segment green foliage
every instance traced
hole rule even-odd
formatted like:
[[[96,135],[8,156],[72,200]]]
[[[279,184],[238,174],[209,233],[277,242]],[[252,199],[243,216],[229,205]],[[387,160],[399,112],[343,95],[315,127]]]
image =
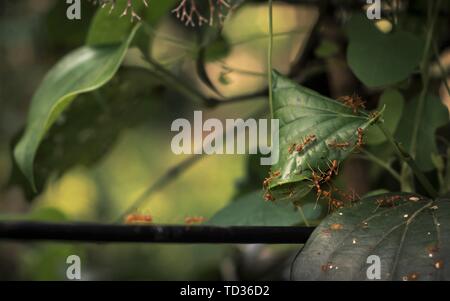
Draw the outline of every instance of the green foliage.
[[[426,105],[422,112],[418,135],[419,138],[417,147],[416,162],[420,169],[424,171],[429,171],[433,169],[432,156],[433,153],[437,153],[436,136],[436,130],[449,122],[449,116],[447,110],[438,97],[429,94],[426,99]],[[406,149],[409,149],[412,139],[412,130],[413,126],[418,107],[418,97],[416,97],[409,102],[405,108],[395,137],[401,142]]]
[[[384,127],[392,133],[395,133],[401,119],[405,103],[404,97],[398,90],[392,89],[388,89],[383,92],[380,98],[377,110],[382,110],[386,108],[383,115]],[[367,144],[372,145],[377,145],[386,142],[386,137],[378,127],[371,127],[367,133]]]
[[[109,46],[86,46],[76,50],[64,57],[59,63],[50,70],[32,99],[25,134],[17,145],[14,152],[15,157],[19,166],[34,188],[35,184],[33,170],[34,159],[39,145],[52,124],[57,120],[60,115],[75,98],[79,94],[95,90],[107,83],[114,75],[117,71],[126,53],[135,33],[140,27],[136,26],[131,34],[123,43]]]
[[[317,202],[312,179],[312,171],[325,175],[334,160],[340,164],[358,150],[362,132],[373,153],[371,159],[368,152],[363,154],[387,170],[401,183],[405,177],[391,167],[394,158],[392,151],[383,155],[385,146],[390,145],[407,161],[408,154],[401,153],[389,133],[393,133],[406,151],[410,149],[416,117],[420,117],[417,150],[413,155],[416,164],[422,172],[436,170],[441,192],[448,192],[450,183],[449,148],[444,155],[436,142],[436,131],[449,121],[448,113],[438,98],[432,95],[427,74],[422,74],[423,96],[429,90],[424,106],[420,105],[411,84],[401,94],[396,88],[401,81],[407,82],[422,62],[422,73],[426,73],[430,47],[424,52],[425,40],[396,26],[390,34],[382,33],[365,15],[353,15],[346,26],[349,43],[347,54],[348,66],[365,86],[364,93],[380,93],[377,88],[384,87],[376,111],[372,113],[326,97],[275,72],[269,78],[274,118],[280,121],[279,161],[271,170],[279,173],[267,186],[276,197],[275,202],[265,202],[260,187],[268,170],[259,166],[259,156],[251,156],[247,168],[247,176],[238,188],[232,201],[209,220],[208,224],[222,226],[288,226],[307,224],[312,220],[317,224],[331,199],[323,198]],[[153,99],[158,78],[164,77],[164,83],[170,92],[174,90],[203,99],[203,94],[198,92],[182,79],[165,68],[157,58],[150,58],[152,43],[151,38],[156,36],[157,28],[152,26],[172,8],[176,0],[151,2],[151,9],[146,9],[142,1],[135,1],[133,8],[145,23],[146,32],[130,21],[130,15],[121,17],[128,0],[119,0],[111,15],[108,8],[98,10],[91,24],[85,46],[68,54],[46,76],[32,100],[25,132],[14,151],[18,166],[34,188],[41,188],[51,172],[63,173],[75,164],[92,164],[112,147],[121,130],[139,123],[147,117],[158,118],[163,112],[152,102],[136,106],[119,100]],[[294,278],[298,280],[366,280],[367,255],[381,256],[382,280],[400,280],[414,278],[421,280],[450,280],[448,263],[450,251],[448,213],[450,205],[448,199],[431,200],[415,194],[384,194],[387,190],[379,189],[371,192],[362,200],[337,210],[321,223],[294,264]],[[224,58],[231,53],[231,46],[221,33],[222,27],[192,28],[198,39],[189,46],[183,45],[185,39],[172,39],[170,33],[160,38],[182,46],[196,62],[189,65],[204,84],[220,96],[206,69],[207,64]],[[131,44],[137,45],[156,69],[146,68],[152,78],[139,83],[147,88],[145,95],[138,95],[136,86],[121,82],[117,72]],[[73,249],[43,248],[37,257],[29,259],[30,266],[45,269],[41,262],[51,261],[48,270],[43,272],[43,279],[52,278],[59,266],[51,258],[64,256]],[[329,59],[337,53],[342,45],[325,39],[314,52],[318,59]],[[26,217],[35,220],[66,220],[63,213],[50,208]],[[224,65],[218,79],[225,86],[231,83]],[[333,189],[333,183],[321,177],[322,189]],[[387,132],[370,125],[381,122]],[[160,213],[170,209],[165,204],[158,209]],[[112,197],[118,199],[130,196],[128,191],[122,195]],[[186,208],[177,204],[178,215]],[[433,37],[433,29],[428,28],[427,37]],[[265,32],[259,44],[266,45]],[[423,184],[423,180],[414,169],[416,178]],[[166,264],[157,261],[158,269]],[[121,169],[117,180],[122,181]],[[267,69],[273,65],[270,58]],[[177,253],[186,253],[181,247]],[[208,172],[215,173],[217,169],[213,168]],[[172,102],[178,107],[182,102]],[[168,158],[160,159],[162,165]],[[179,168],[173,175],[185,169]]]
[[[99,8],[91,23],[90,29],[86,41],[86,45],[106,45],[119,43],[129,37],[129,35],[135,25],[136,24],[130,21],[130,16],[121,16],[127,5],[127,0],[118,0],[113,11],[108,6],[104,8]],[[142,1],[133,1],[133,8],[136,14],[140,16],[142,19],[151,24],[155,23],[168,12],[175,2],[177,0],[165,0],[152,3],[152,9],[150,10],[146,8]]]
[[[273,180],[270,185],[271,188],[293,183],[298,184],[300,198],[310,191],[311,184],[310,180],[311,174],[311,169],[324,171],[329,169],[329,165],[332,160],[342,161],[355,149],[358,138],[358,128],[365,130],[376,121],[376,117],[371,117],[364,111],[354,112],[352,108],[348,107],[342,103],[325,97],[290,80],[274,72],[273,77],[274,81],[273,100],[274,115],[280,122],[279,144],[280,160],[271,170],[281,171],[281,176]],[[315,140],[305,146],[303,150],[299,152],[295,151],[289,152],[289,148],[294,144],[301,144],[309,135],[315,135]],[[335,148],[329,145],[335,142],[348,142],[349,146],[345,148]]]
[[[379,31],[372,22],[362,15],[354,15],[346,26],[349,42],[347,53],[348,64],[357,77],[368,87],[376,87],[385,86],[397,83],[408,78],[411,74],[418,66],[423,54],[423,48],[424,42],[422,38],[417,37],[410,33],[397,29],[393,33],[385,34]]]
[[[47,181],[53,176],[55,180],[73,167],[79,165],[91,167],[112,150],[114,145],[124,130],[144,124],[149,118],[156,119],[151,113],[158,111],[158,117],[164,116],[164,111],[160,106],[160,102],[147,100],[162,96],[157,93],[158,87],[152,77],[147,76],[136,70],[121,70],[110,82],[100,89],[93,92],[82,94],[77,97],[77,101],[72,103],[61,115],[58,122],[54,123],[49,129],[37,151],[34,166],[35,187],[41,193]],[[10,184],[18,185],[26,191],[26,199],[32,199],[36,193],[29,190],[29,183],[19,170],[16,164],[10,180]]]
[[[233,202],[218,212],[209,220],[208,224],[220,226],[290,226],[300,224],[302,220],[300,213],[292,206],[278,206],[271,202],[264,201],[261,190],[245,195]]]
[[[365,199],[353,207],[340,210],[327,218],[315,230],[292,267],[294,280],[368,280],[366,273],[369,266],[366,261],[369,255],[378,255],[381,260],[381,280],[450,280],[450,270],[447,265],[450,260],[450,235],[449,221],[450,199],[440,199],[433,201],[414,194],[385,194]]]
[[[117,2],[115,9],[111,11],[106,7],[98,10],[91,23],[90,29],[86,40],[86,44],[91,46],[108,45],[120,43],[129,37],[129,35],[135,25],[134,23],[130,21],[128,17],[120,17],[127,4],[127,1],[121,0]],[[143,3],[139,1],[134,1],[135,3],[133,8],[138,14],[142,14],[145,7]]]

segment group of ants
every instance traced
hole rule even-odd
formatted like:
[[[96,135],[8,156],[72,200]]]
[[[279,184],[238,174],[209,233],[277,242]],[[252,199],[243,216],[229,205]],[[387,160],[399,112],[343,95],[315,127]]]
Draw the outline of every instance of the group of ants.
[[[312,174],[310,180],[312,183],[311,188],[315,189],[316,193],[316,206],[320,199],[325,199],[328,203],[328,211],[331,212],[344,207],[347,204],[351,204],[359,200],[359,196],[354,192],[346,192],[336,187],[332,184],[332,180],[333,176],[337,176],[339,171],[339,162],[336,160],[332,160],[327,163],[328,168],[327,171],[315,170],[309,166]],[[353,96],[345,96],[338,99],[345,105],[351,108],[355,114],[361,109],[365,109],[365,102],[358,96],[354,94]],[[304,138],[301,142],[292,144],[288,149],[288,154],[300,153],[317,140],[317,135],[311,134]],[[269,190],[270,183],[275,179],[281,177],[281,171],[269,172],[269,176],[263,180],[264,196],[265,200],[274,202],[275,198]],[[126,224],[144,223],[152,223],[152,217],[147,214],[130,214],[123,219]],[[354,144],[356,149],[361,149],[364,144],[364,132],[362,128],[357,128],[357,138]],[[342,142],[334,141],[327,144],[330,148],[339,149],[347,149],[353,144],[349,142]],[[200,216],[186,217],[185,224],[190,225],[203,223],[206,219]],[[379,205],[383,207],[386,205],[390,206],[394,204],[398,199],[383,200]],[[287,196],[292,199],[294,192],[290,191]],[[328,189],[323,189],[324,185],[328,185]],[[339,198],[335,195],[337,194],[341,197]]]
[[[315,170],[309,166],[311,173],[310,181],[312,182],[311,188],[316,190],[316,206],[320,199],[325,199],[328,203],[328,211],[332,212],[345,206],[345,204],[351,204],[360,199],[356,192],[347,192],[335,187],[332,183],[333,176],[338,175],[339,169],[339,164],[338,160],[332,160],[327,163],[328,169],[325,171]],[[288,150],[288,154],[293,154],[295,151],[298,155],[317,140],[317,135],[311,134],[303,138],[300,143],[295,143],[289,146]],[[345,105],[351,108],[355,114],[361,109],[365,109],[365,102],[358,96],[354,94],[353,96],[345,96],[338,99]],[[277,171],[273,172],[269,171],[269,176],[263,180],[264,200],[274,202],[275,198],[269,189],[270,183],[281,176],[281,171]],[[347,141],[333,141],[326,144],[331,148],[344,150],[351,147],[352,143]],[[364,144],[364,132],[362,128],[358,128],[356,133],[357,135],[354,145],[356,149],[361,149]],[[294,192],[289,190],[288,197],[294,197]],[[328,185],[328,189],[324,189],[324,185]]]

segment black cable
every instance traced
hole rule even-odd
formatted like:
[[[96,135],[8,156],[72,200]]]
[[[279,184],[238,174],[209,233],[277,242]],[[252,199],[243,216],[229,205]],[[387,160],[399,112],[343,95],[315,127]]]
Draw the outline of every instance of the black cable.
[[[140,225],[120,225],[89,223],[56,223],[21,221],[11,221],[9,222],[0,222],[0,240],[43,241],[70,241],[99,243],[179,243],[204,244],[208,243],[221,244],[249,244],[253,243],[276,244],[304,244],[314,229],[313,228],[303,227],[276,227],[242,226],[223,227],[209,226]]]

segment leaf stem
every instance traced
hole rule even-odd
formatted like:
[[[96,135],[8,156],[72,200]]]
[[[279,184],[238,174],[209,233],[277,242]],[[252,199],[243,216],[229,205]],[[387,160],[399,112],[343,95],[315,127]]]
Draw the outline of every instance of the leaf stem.
[[[430,54],[432,49],[432,44],[437,16],[440,6],[441,0],[437,0],[435,5],[433,8],[433,1],[428,1],[428,19],[427,32],[425,46],[420,68],[423,86],[418,101],[416,114],[415,114],[412,132],[411,141],[409,152],[414,159],[416,157],[417,149],[418,135],[422,119],[429,87],[430,78],[428,69],[429,67]],[[402,167],[402,177],[405,181],[409,181],[410,187],[414,187],[413,181],[408,170],[404,164]]]
[[[399,173],[390,166],[391,165],[382,160],[372,153],[364,149],[361,149],[361,152],[366,156],[361,158],[371,161],[376,164],[377,164],[383,168],[387,171],[400,183],[401,183],[402,179]]]
[[[414,122],[412,133],[412,139],[410,148],[410,152],[413,157],[415,157],[416,153],[418,134],[418,132],[422,118],[426,98],[429,86],[429,77],[428,66],[432,44],[436,15],[439,10],[440,0],[437,0],[434,14],[430,17],[426,40],[422,61],[420,66],[423,86],[420,96],[418,106],[415,117]],[[431,6],[432,5],[432,1],[429,2]],[[429,9],[432,11],[432,8]]]
[[[269,34],[268,55],[268,68],[267,73],[268,79],[269,99],[270,115],[272,119],[273,117],[273,97],[272,76],[272,72],[273,66],[272,66],[273,44],[273,2],[272,0],[268,0],[269,26]]]
[[[383,124],[377,123],[378,126],[394,149],[394,150],[398,156],[403,162],[409,166],[416,176],[418,180],[429,195],[430,197],[434,198],[438,196],[438,194],[434,187],[420,170],[411,155],[398,143],[384,126]],[[402,186],[403,184],[404,178],[402,178]]]
[[[145,60],[150,64],[153,69],[161,78],[165,82],[169,84],[174,88],[192,100],[193,102],[201,104],[205,103],[205,99],[199,92],[187,85],[181,80],[175,76],[173,74],[163,67],[151,57],[146,55]]]

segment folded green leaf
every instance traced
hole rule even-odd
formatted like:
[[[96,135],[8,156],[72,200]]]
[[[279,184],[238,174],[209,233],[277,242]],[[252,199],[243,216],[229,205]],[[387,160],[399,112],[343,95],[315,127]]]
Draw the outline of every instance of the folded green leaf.
[[[74,51],[65,57],[55,66],[48,73],[35,94],[31,102],[25,133],[17,145],[14,151],[15,158],[20,168],[34,188],[33,164],[36,152],[43,138],[51,126],[57,119],[62,112],[74,99],[79,94],[95,90],[107,83],[114,76],[122,62],[122,61],[139,26],[136,26],[131,33],[123,43],[114,45],[92,47],[86,46]]]
[[[292,275],[295,280],[369,280],[367,274],[374,261],[368,260],[371,255],[378,256],[380,260],[380,280],[450,280],[450,270],[448,262],[450,261],[450,199],[442,199],[434,201],[414,194],[386,194],[372,197],[363,200],[352,208],[342,209],[327,218],[315,230],[292,267]],[[374,275],[370,269],[368,275]]]
[[[325,97],[312,90],[301,86],[274,72],[273,77],[274,86],[273,91],[273,100],[274,118],[279,119],[280,125],[279,140],[279,161],[271,170],[281,172],[280,177],[274,179],[269,185],[272,190],[286,184],[296,184],[296,194],[300,197],[307,194],[311,188],[310,178],[312,170],[326,171],[333,160],[342,161],[356,148],[358,140],[358,129],[366,130],[371,124],[375,122],[379,115],[371,117],[363,110],[356,111],[340,102]],[[304,146],[301,151],[296,151],[294,144],[301,145],[303,141],[313,135],[314,139]],[[345,147],[332,147],[340,143],[349,144]]]

